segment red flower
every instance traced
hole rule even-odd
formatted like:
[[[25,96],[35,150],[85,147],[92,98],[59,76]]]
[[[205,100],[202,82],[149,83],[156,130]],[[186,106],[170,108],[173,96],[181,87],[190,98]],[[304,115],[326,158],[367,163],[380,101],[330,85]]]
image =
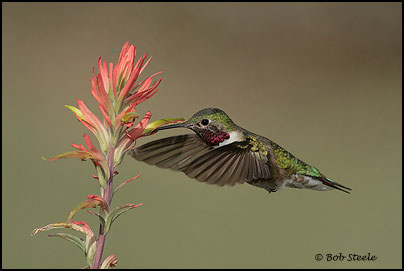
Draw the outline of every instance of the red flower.
[[[76,206],[70,213],[66,222],[50,224],[34,230],[33,234],[55,228],[68,228],[85,233],[87,237],[85,241],[72,235],[61,233],[55,235],[72,242],[82,249],[85,253],[88,264],[95,268],[107,268],[116,266],[118,260],[112,253],[101,265],[101,261],[105,239],[113,222],[118,216],[127,211],[143,204],[125,204],[110,210],[110,205],[112,197],[121,187],[139,176],[130,179],[120,185],[113,191],[113,178],[117,173],[116,168],[120,163],[128,150],[135,146],[137,138],[147,135],[152,134],[154,129],[164,123],[183,120],[166,119],[158,121],[147,127],[151,116],[150,110],[135,126],[135,122],[139,115],[134,108],[155,94],[161,81],[152,79],[161,72],[158,72],[148,77],[139,83],[135,83],[152,58],[146,59],[146,55],[141,56],[135,63],[136,47],[126,42],[122,48],[117,65],[109,64],[98,59],[99,74],[95,75],[93,67],[93,76],[91,80],[91,92],[97,102],[102,115],[102,119],[98,118],[93,112],[89,110],[82,100],[77,99],[78,108],[71,106],[65,106],[73,112],[79,121],[94,134],[100,144],[98,149],[87,134],[83,135],[87,146],[71,144],[76,150],[58,155],[48,160],[57,160],[63,158],[78,158],[82,160],[90,159],[96,167],[97,175],[92,175],[99,183],[101,187],[101,196],[95,195],[89,195],[87,199]],[[75,214],[82,209],[94,208],[100,206],[100,213],[86,210],[90,213],[98,216],[101,224],[98,238],[96,238],[88,225],[83,221],[72,221]]]
[[[102,167],[105,173],[109,170],[106,164],[106,157],[110,150],[114,150],[114,165],[117,166],[122,160],[126,152],[135,145],[136,139],[141,136],[151,117],[151,113],[149,110],[145,116],[138,124],[134,126],[134,122],[139,116],[136,112],[135,107],[155,94],[162,79],[153,82],[153,77],[161,73],[161,72],[156,73],[136,84],[136,80],[150,61],[151,57],[146,61],[146,54],[139,58],[135,65],[136,50],[135,46],[126,42],[122,48],[117,65],[115,66],[111,63],[101,62],[101,56],[98,60],[98,65],[99,73],[95,76],[93,67],[93,76],[91,79],[91,93],[97,101],[104,120],[102,121],[90,111],[82,100],[77,99],[78,108],[71,106],[65,106],[74,113],[79,121],[87,128],[93,132],[99,142],[101,148],[101,152],[96,149],[87,135],[85,135],[85,140],[89,148],[89,151],[81,145],[72,145],[79,150],[52,157],[50,160],[54,160],[65,157],[75,157],[85,160],[89,158],[98,166]],[[108,174],[103,178],[108,179]]]

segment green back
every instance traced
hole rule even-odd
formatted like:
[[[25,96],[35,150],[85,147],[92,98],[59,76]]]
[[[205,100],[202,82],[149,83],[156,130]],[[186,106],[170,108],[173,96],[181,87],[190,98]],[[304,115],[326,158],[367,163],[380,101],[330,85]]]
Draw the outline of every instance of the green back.
[[[271,142],[273,153],[274,157],[275,155],[275,160],[280,168],[287,170],[291,174],[299,174],[311,176],[316,177],[324,177],[317,168],[311,166],[300,160],[280,146],[273,142]]]

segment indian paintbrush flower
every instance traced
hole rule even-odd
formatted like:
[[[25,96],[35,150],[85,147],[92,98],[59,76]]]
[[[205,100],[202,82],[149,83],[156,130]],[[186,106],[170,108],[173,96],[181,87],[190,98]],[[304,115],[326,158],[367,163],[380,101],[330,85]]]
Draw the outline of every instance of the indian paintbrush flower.
[[[101,190],[101,195],[91,195],[70,212],[66,222],[54,223],[34,230],[33,235],[38,232],[62,227],[82,232],[86,235],[86,241],[72,235],[61,233],[51,236],[57,236],[74,243],[84,251],[88,264],[93,268],[108,268],[117,265],[117,259],[113,254],[106,258],[102,265],[101,261],[105,239],[112,223],[120,214],[143,204],[123,204],[111,210],[110,206],[111,200],[115,193],[124,185],[137,178],[140,174],[122,183],[113,191],[113,177],[119,173],[115,170],[122,161],[126,153],[136,145],[136,140],[140,137],[153,134],[153,130],[160,126],[185,121],[181,119],[165,119],[148,124],[152,114],[149,110],[142,119],[136,123],[140,116],[136,111],[136,106],[145,101],[155,94],[161,81],[153,78],[162,72],[155,73],[137,84],[138,79],[152,58],[147,59],[146,55],[141,56],[135,64],[136,47],[126,42],[122,48],[117,65],[109,64],[98,59],[98,68],[99,72],[96,76],[93,69],[93,75],[91,79],[91,93],[96,100],[103,118],[100,120],[85,104],[83,100],[77,99],[77,106],[65,105],[68,109],[72,111],[80,123],[81,123],[93,133],[99,144],[99,150],[86,133],[83,137],[87,147],[80,144],[71,144],[76,150],[64,153],[53,157],[47,160],[57,160],[63,158],[78,158],[82,160],[90,159],[95,167],[97,175],[92,174],[93,178],[99,182]],[[99,217],[100,223],[100,229],[97,239],[92,231],[85,221],[76,222],[71,219],[80,209],[100,207],[99,213],[87,211]]]

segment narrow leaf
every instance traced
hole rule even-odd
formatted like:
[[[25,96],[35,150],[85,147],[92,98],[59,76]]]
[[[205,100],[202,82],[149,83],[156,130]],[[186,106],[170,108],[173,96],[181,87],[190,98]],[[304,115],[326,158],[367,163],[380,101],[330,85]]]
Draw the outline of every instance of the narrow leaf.
[[[99,218],[100,222],[104,227],[105,224],[105,220],[104,216],[100,214],[90,210],[87,210],[87,212],[96,216]]]
[[[93,158],[93,156],[91,152],[78,150],[76,151],[74,151],[63,153],[48,159],[45,158],[46,160],[51,161],[58,160],[62,158],[78,158],[82,160],[85,160]]]
[[[83,232],[81,226],[76,225],[72,223],[58,222],[59,223],[55,223],[49,224],[45,226],[37,228],[35,228],[31,234],[31,236],[33,236],[40,232],[46,231],[57,228],[67,228]]]
[[[138,178],[141,174],[140,172],[138,175],[126,181],[121,184],[114,190],[114,194],[122,187],[126,184],[133,180]]]
[[[117,207],[112,211],[109,214],[106,219],[105,227],[104,231],[106,234],[109,230],[114,220],[119,216],[125,212],[129,210],[137,207],[143,205],[143,203],[141,203],[136,205],[134,204],[125,204]]]
[[[86,242],[82,239],[73,235],[65,233],[58,233],[54,234],[47,235],[50,237],[59,237],[70,242],[74,244],[78,247],[86,254],[85,243]]]
[[[108,205],[102,197],[95,195],[88,195],[88,199],[79,204],[76,208],[71,211],[67,220],[67,223],[70,223],[75,214],[81,209],[89,208],[93,208],[99,206],[101,206],[104,210],[108,211]]]
[[[107,186],[106,183],[107,182],[105,176],[105,171],[101,168],[97,166],[96,169],[96,170],[98,174],[98,180],[101,186],[102,186],[105,190]]]

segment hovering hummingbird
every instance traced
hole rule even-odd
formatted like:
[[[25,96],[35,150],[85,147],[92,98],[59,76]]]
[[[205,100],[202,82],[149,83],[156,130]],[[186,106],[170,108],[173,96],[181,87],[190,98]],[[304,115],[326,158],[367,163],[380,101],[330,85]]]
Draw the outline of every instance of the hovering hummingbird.
[[[208,108],[199,111],[186,121],[156,128],[153,132],[166,129],[177,128],[189,128],[196,134],[186,134],[164,138],[150,142],[134,149],[129,153],[137,160],[162,168],[167,168],[183,172],[188,176],[202,182],[221,186],[247,182],[248,184],[266,189],[269,193],[274,192],[283,187],[304,188],[323,191],[324,190],[337,189],[347,193],[350,189],[326,177],[318,169],[303,162],[274,142],[267,138],[253,133],[236,125],[224,111],[214,108]]]

